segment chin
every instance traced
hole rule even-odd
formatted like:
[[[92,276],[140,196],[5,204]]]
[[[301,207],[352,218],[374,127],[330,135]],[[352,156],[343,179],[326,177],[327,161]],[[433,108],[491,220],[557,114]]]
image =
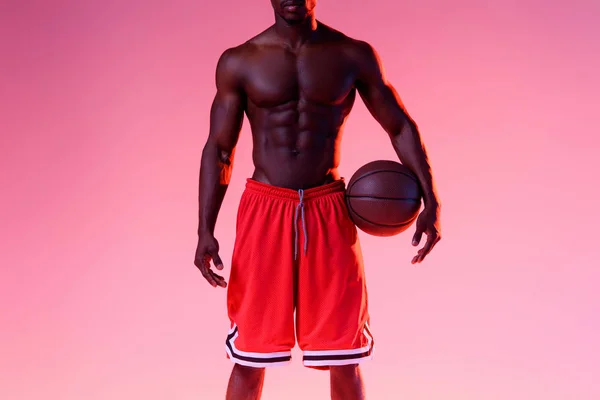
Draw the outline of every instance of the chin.
[[[291,24],[295,24],[300,23],[306,20],[308,14],[304,13],[283,13],[282,17],[287,23]]]

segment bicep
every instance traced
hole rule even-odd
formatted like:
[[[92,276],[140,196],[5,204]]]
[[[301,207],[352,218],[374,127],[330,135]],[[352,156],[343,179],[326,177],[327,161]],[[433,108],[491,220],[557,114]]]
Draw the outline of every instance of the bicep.
[[[397,92],[393,86],[386,78],[383,66],[377,53],[369,44],[362,44],[358,64],[359,65],[356,85],[357,89],[367,108],[373,116],[389,134],[396,132],[403,126],[409,117]]]
[[[237,143],[242,125],[244,108],[241,94],[231,93],[224,91],[218,91],[212,103],[210,115],[210,129],[208,141],[214,144],[225,151],[231,151]]]
[[[210,117],[210,130],[208,142],[214,144],[222,150],[228,152],[234,149],[240,134],[245,106],[244,95],[240,84],[235,61],[231,59],[233,57],[226,52],[221,57],[218,64],[216,74],[216,81],[217,91],[211,106]]]

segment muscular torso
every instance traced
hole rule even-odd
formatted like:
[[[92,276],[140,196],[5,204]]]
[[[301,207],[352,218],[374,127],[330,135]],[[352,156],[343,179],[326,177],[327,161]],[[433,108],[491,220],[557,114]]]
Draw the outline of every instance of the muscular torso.
[[[269,30],[245,44],[243,88],[246,102],[246,114],[250,123],[253,137],[253,159],[255,167],[253,178],[272,185],[297,189],[314,187],[339,178],[337,169],[340,159],[340,143],[343,126],[355,100],[355,69],[348,51],[350,39],[326,27],[322,27],[318,39],[304,44],[297,49],[291,49],[273,40]]]

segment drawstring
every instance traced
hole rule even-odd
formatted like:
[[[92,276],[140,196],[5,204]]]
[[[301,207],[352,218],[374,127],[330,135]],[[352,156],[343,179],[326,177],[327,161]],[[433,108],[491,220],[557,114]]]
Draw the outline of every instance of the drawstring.
[[[302,222],[302,226],[304,237],[304,255],[307,251],[307,235],[305,217],[303,197],[304,199],[304,189],[299,189],[298,192],[299,198],[299,202],[296,207],[294,219],[295,240],[294,247],[294,260],[298,259],[297,258],[298,248],[298,218],[300,213]]]

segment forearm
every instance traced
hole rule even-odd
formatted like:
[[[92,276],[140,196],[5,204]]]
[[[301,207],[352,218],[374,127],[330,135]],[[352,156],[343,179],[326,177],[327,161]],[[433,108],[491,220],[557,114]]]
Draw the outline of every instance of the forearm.
[[[214,234],[217,217],[230,181],[233,163],[233,151],[226,152],[220,149],[218,145],[209,140],[205,146],[202,155],[199,182],[199,217],[198,234],[205,233]]]
[[[415,123],[407,117],[398,131],[391,136],[393,146],[401,162],[413,171],[417,177],[422,188],[425,207],[439,208],[441,204],[437,191],[431,167],[426,150],[417,127]]]

